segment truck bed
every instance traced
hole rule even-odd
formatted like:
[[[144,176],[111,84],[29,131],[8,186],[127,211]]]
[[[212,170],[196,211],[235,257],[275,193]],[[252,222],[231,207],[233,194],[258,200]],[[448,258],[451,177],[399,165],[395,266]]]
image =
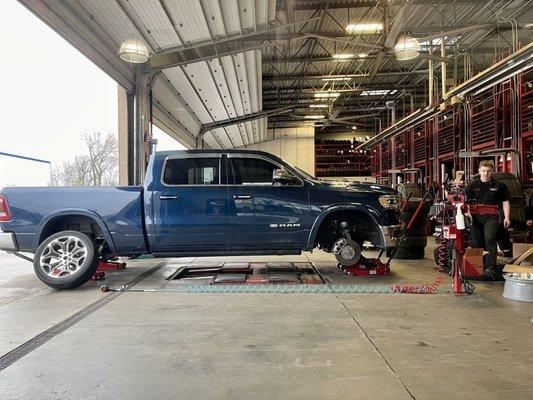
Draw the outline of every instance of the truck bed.
[[[2,224],[3,230],[16,233],[19,249],[23,251],[36,251],[36,234],[39,228],[50,218],[61,213],[76,210],[95,214],[100,217],[110,233],[117,252],[124,254],[138,254],[146,252],[146,246],[143,229],[143,186],[130,186],[128,187],[75,187],[57,188],[35,187],[7,187],[2,189],[0,193],[6,196],[10,206],[12,216],[12,220]]]

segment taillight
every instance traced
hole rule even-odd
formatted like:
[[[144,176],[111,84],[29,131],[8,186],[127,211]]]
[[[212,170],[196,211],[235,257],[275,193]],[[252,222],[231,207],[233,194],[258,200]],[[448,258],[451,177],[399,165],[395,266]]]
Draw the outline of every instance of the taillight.
[[[4,222],[12,220],[11,219],[11,215],[6,196],[0,195],[0,222]]]

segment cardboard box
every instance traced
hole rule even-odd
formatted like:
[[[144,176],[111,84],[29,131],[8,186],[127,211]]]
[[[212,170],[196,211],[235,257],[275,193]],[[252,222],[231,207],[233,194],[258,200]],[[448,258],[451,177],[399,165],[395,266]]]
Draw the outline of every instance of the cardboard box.
[[[533,244],[527,243],[513,243],[512,246],[512,255],[514,259],[515,259],[521,256],[527,251],[531,248],[533,248]]]
[[[523,254],[518,258],[517,258],[513,264],[508,264],[504,266],[503,272],[512,272],[529,273],[533,273],[533,248],[530,244],[530,248]]]
[[[483,256],[486,252],[481,248],[467,248],[464,256],[465,268],[465,274],[469,276],[479,275],[483,275]]]

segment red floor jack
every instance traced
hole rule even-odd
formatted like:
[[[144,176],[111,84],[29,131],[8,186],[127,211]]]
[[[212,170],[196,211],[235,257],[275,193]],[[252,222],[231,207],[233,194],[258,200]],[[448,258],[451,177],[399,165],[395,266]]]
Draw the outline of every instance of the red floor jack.
[[[97,270],[91,279],[95,281],[101,280],[105,279],[105,271],[108,270],[115,270],[120,271],[125,269],[126,268],[126,264],[127,263],[108,260],[100,260],[98,266]]]
[[[344,267],[343,270],[347,275],[354,276],[385,275],[390,275],[390,267],[389,263],[383,263],[379,258],[375,258],[369,259],[361,255],[359,260],[356,264],[349,266]]]

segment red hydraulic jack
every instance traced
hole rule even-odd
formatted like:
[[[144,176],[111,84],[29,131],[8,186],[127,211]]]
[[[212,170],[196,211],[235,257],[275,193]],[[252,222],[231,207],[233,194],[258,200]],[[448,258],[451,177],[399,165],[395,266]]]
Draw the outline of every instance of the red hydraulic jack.
[[[390,267],[389,263],[384,263],[378,258],[368,259],[361,255],[360,260],[356,264],[342,268],[347,275],[354,276],[366,276],[373,275],[384,276],[390,274]],[[364,267],[360,266],[363,265]]]
[[[101,280],[105,279],[105,271],[108,270],[118,270],[116,271],[124,270],[126,267],[126,263],[106,260],[107,261],[101,260],[100,259],[97,270],[91,279],[95,281]]]

